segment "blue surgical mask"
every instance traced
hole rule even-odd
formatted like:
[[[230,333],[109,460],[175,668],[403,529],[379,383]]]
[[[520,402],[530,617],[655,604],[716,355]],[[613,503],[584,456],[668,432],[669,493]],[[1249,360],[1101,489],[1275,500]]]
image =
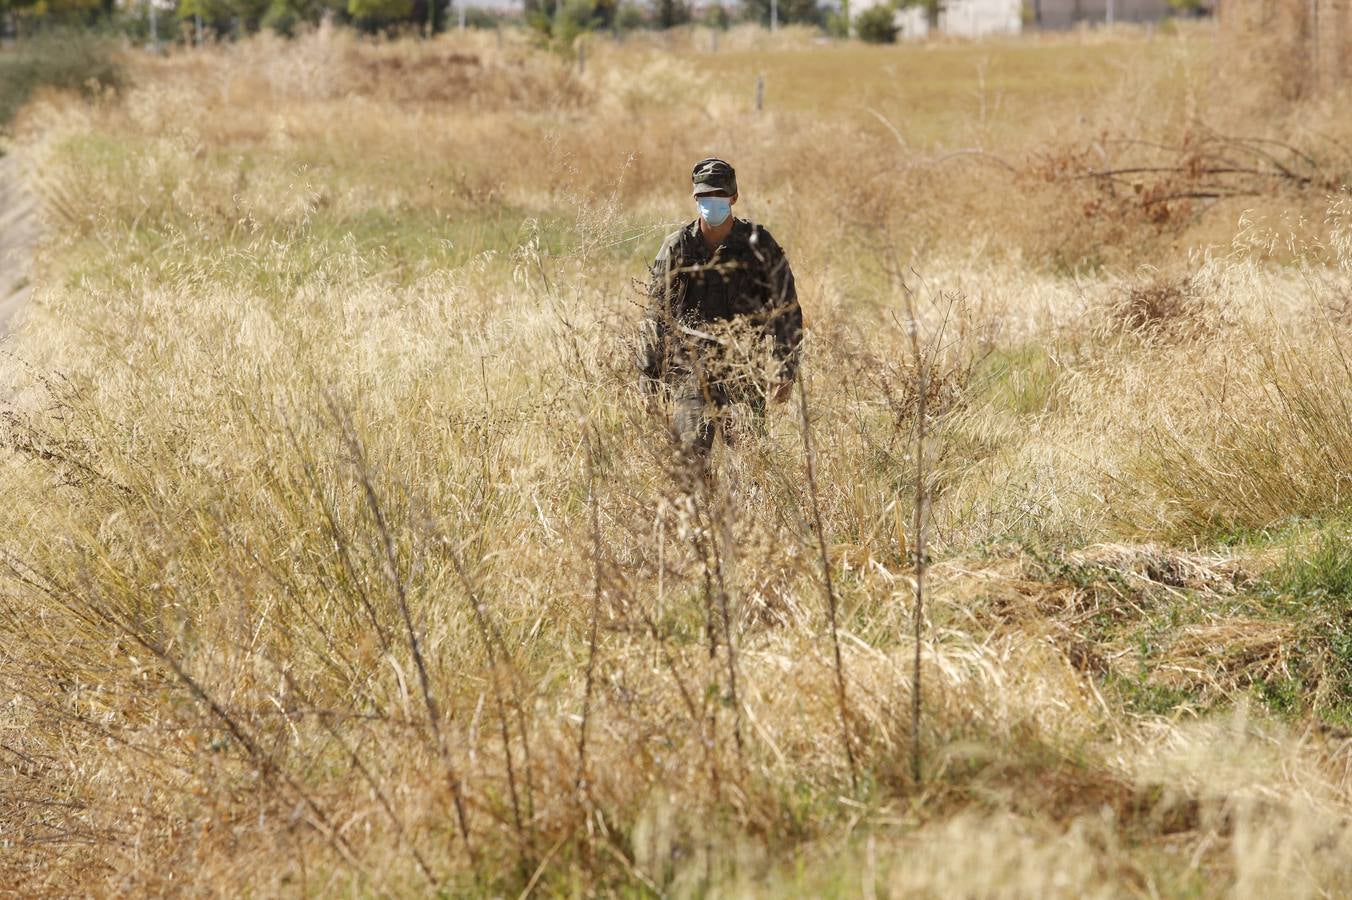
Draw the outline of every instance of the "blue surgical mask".
[[[717,227],[723,224],[731,214],[731,199],[725,197],[704,196],[696,198],[701,216],[707,224],[713,227]]]

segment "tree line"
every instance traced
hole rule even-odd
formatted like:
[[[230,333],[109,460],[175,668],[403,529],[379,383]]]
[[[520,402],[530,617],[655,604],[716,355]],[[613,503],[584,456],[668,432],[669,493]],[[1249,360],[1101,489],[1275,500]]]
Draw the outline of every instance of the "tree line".
[[[721,29],[743,22],[771,25],[771,0],[731,0],[727,3],[702,4],[697,15],[688,0],[526,0],[520,12],[475,6],[475,0],[121,0],[0,0],[0,36],[12,38],[44,30],[76,27],[118,32],[149,40],[152,23],[158,40],[196,40],[205,35],[229,38],[268,29],[285,35],[327,19],[368,32],[413,31],[427,34],[464,24],[471,28],[522,25],[551,40],[568,40],[584,32],[672,28],[693,23]],[[778,0],[774,16],[778,23],[815,26],[844,37],[847,31],[842,13],[818,0]]]

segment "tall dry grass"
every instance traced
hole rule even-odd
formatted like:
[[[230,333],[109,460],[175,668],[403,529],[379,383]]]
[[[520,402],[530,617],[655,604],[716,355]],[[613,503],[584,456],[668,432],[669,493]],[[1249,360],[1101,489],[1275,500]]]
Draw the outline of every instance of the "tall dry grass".
[[[1175,209],[1164,223],[1082,151],[1110,126],[1177,178],[1200,179],[1196,125],[1161,72],[1131,75],[1180,107],[1145,117],[1132,97],[1065,128],[1066,111],[1039,110],[1017,142],[972,152],[905,146],[873,117],[751,113],[706,67],[646,45],[596,49],[587,69],[491,36],[372,46],[330,33],[291,44],[261,40],[138,64],[134,86],[94,102],[53,99],[26,112],[20,145],[54,220],[39,292],[3,357],[0,653],[5,879],[31,893],[558,894],[1311,895],[1346,891],[1347,743],[1328,704],[1264,705],[1264,690],[1325,684],[1305,633],[1256,588],[1267,560],[1214,547],[1222,532],[1345,513],[1339,466],[1346,227],[1331,190],[1251,159],[1243,194]],[[662,426],[633,388],[628,347],[639,304],[632,280],[683,207],[684,171],[711,148],[737,161],[748,211],[771,226],[794,260],[809,325],[805,406],[746,427],[707,487],[683,481]],[[918,645],[911,632],[915,425],[927,419],[922,490],[930,499],[927,611]],[[1262,215],[1236,236],[1237,210],[1248,202],[1310,215],[1286,228]],[[912,731],[911,663],[918,651],[924,693],[918,734]],[[1312,113],[1300,107],[1287,122],[1256,116],[1264,140]],[[919,782],[910,768],[912,741],[927,761]],[[1233,212],[1224,245],[1206,238]],[[903,322],[913,296],[916,346]]]

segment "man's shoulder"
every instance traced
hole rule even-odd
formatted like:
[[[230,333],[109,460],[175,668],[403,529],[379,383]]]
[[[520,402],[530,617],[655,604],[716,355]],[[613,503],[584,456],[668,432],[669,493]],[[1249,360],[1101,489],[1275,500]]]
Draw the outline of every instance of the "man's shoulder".
[[[735,226],[749,246],[758,251],[782,252],[781,247],[768,229],[763,225],[747,219],[737,218]]]
[[[668,234],[664,239],[657,255],[658,260],[670,258],[680,259],[685,244],[689,237],[694,222],[685,225],[681,228]]]

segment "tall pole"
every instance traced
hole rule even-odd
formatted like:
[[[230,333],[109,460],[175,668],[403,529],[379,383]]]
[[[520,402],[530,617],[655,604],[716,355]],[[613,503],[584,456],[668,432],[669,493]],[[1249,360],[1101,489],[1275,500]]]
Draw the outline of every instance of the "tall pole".
[[[771,0],[770,11],[770,29],[772,32],[777,30],[778,24],[778,0]]]
[[[466,26],[466,0],[458,0],[458,26],[461,31],[465,30]]]
[[[154,0],[147,0],[149,24],[149,32],[148,49],[155,53],[158,53],[158,42],[157,9]]]
[[[1114,0],[1106,0],[1106,25],[1109,27],[1113,26],[1115,19],[1115,4]]]

